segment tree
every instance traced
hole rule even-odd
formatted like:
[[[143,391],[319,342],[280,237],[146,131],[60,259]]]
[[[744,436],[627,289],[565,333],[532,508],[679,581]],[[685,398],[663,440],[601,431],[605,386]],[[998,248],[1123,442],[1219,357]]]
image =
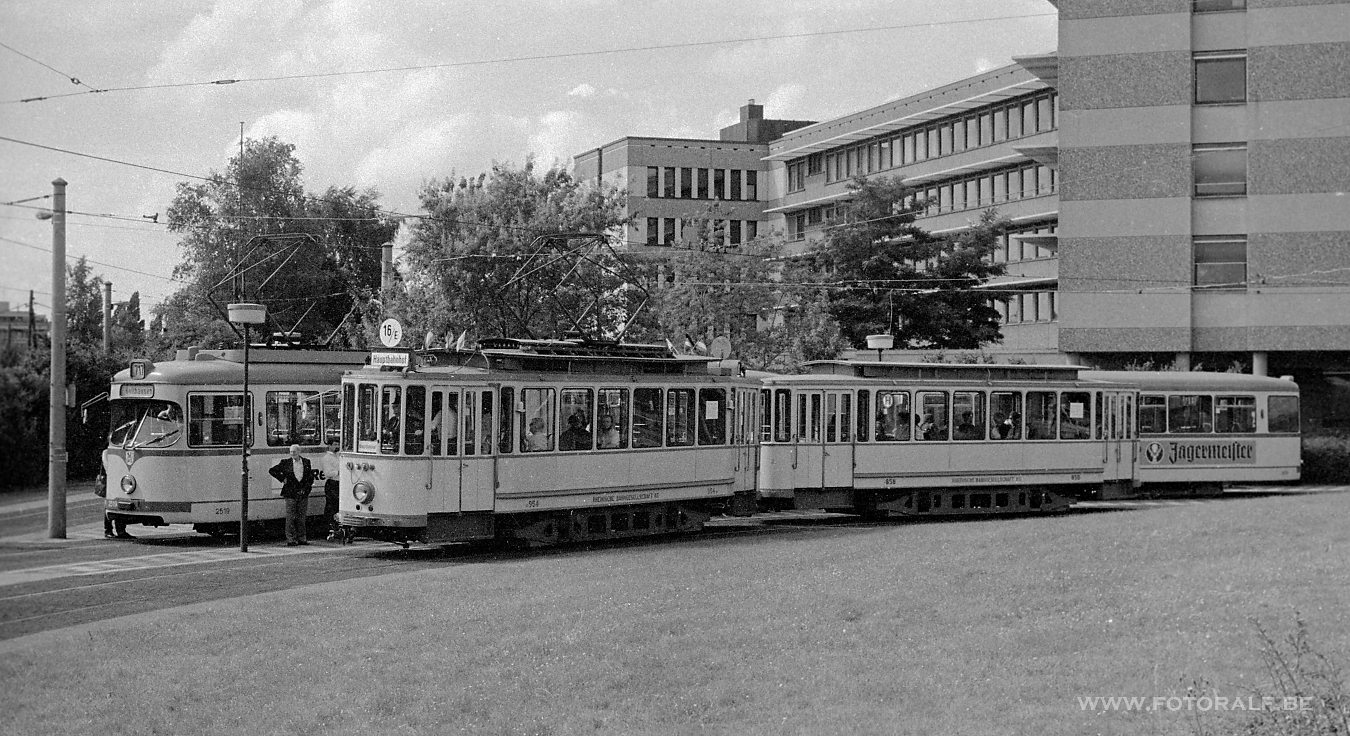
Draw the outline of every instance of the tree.
[[[831,224],[825,237],[811,253],[817,268],[837,285],[828,293],[829,309],[854,347],[864,347],[866,334],[895,333],[897,347],[929,347],[947,349],[973,349],[1001,339],[998,312],[988,304],[991,294],[971,289],[1004,271],[1004,266],[992,262],[991,256],[1005,225],[993,209],[986,211],[975,225],[948,238],[936,237],[914,224],[924,205],[899,178],[883,177],[874,179],[857,178],[850,186],[854,198],[844,205],[841,218]]]
[[[665,260],[674,277],[672,285],[657,290],[656,310],[659,333],[681,345],[683,341],[709,343],[721,335],[732,341],[732,355],[754,370],[793,371],[805,360],[834,357],[842,346],[837,325],[825,311],[816,290],[796,279],[797,265],[780,259],[784,244],[776,237],[758,239],[738,245],[722,245],[726,240],[714,224],[719,221],[717,204],[703,213],[684,218],[694,226],[686,229],[688,240],[672,249]]]
[[[529,159],[521,169],[499,164],[476,179],[450,177],[429,182],[420,194],[425,214],[414,227],[405,254],[408,270],[404,291],[389,296],[384,312],[400,317],[413,335],[471,331],[480,336],[557,337],[574,330],[593,336],[614,336],[643,301],[633,265],[611,250],[602,234],[622,226],[622,200],[615,188],[584,186],[556,167],[539,175]]]
[[[320,196],[306,195],[301,179],[302,165],[294,156],[294,146],[270,137],[260,140],[246,140],[243,153],[230,159],[224,173],[213,173],[205,182],[181,183],[166,215],[170,231],[181,233],[182,259],[173,276],[186,284],[157,310],[156,320],[163,334],[154,336],[152,345],[162,351],[190,345],[217,347],[238,342],[221,309],[226,302],[242,298],[266,304],[272,328],[300,333],[302,341],[317,342],[333,334],[348,345],[364,343],[358,324],[348,321],[357,303],[371,294],[378,283],[380,247],[393,238],[398,222],[379,210],[377,191],[332,186]]]

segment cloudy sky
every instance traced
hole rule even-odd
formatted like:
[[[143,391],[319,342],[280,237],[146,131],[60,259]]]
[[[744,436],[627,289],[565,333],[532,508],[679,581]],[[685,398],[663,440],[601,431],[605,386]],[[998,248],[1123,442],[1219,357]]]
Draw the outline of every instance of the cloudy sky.
[[[180,258],[173,233],[141,217],[164,213],[178,181],[220,170],[237,150],[241,121],[247,137],[274,135],[295,145],[309,192],[335,185],[374,186],[390,210],[416,212],[416,191],[428,178],[478,174],[497,162],[522,163],[530,153],[543,164],[570,165],[570,156],[626,135],[715,137],[750,97],[765,105],[766,117],[824,120],[1006,64],[1011,57],[1055,50],[1055,8],[1046,0],[662,0],[520,0],[471,3],[458,0],[61,0],[0,0],[0,203],[49,194],[58,175],[69,182],[67,208],[74,213],[68,218],[67,253],[97,261],[93,269],[113,282],[116,301],[139,289],[147,308],[177,289],[167,277]],[[23,302],[34,288],[43,313],[50,302],[51,225],[34,217],[41,200],[0,208],[0,301]],[[242,80],[230,85],[203,84],[220,79]]]

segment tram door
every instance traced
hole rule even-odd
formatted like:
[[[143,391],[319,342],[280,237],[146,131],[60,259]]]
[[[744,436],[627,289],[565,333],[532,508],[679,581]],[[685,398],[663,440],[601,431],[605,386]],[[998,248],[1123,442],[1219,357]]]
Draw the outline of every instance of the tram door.
[[[824,463],[824,446],[822,442],[822,428],[824,391],[800,391],[795,393],[794,417],[795,421],[794,432],[796,451],[795,488],[821,488],[823,483]]]
[[[487,388],[466,389],[462,396],[462,408],[460,420],[462,441],[461,478],[461,511],[481,511],[493,509],[495,496],[495,457],[493,450],[495,408],[493,391]]]
[[[461,395],[457,389],[445,387],[432,387],[430,398],[429,450],[431,455],[430,508],[432,512],[447,513],[460,511],[461,475],[461,448],[459,423]]]
[[[1109,392],[1104,392],[1100,425],[1102,433],[1103,445],[1104,481],[1127,480],[1132,477],[1133,446],[1130,441],[1133,433],[1132,395],[1124,392]]]
[[[824,396],[824,437],[821,488],[853,487],[854,456],[853,433],[855,424],[854,419],[853,393],[849,391],[825,391]]]

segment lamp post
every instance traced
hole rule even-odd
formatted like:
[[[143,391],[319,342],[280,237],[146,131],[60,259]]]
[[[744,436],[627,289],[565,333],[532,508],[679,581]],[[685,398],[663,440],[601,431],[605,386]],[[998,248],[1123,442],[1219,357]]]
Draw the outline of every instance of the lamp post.
[[[248,551],[249,440],[252,421],[251,403],[249,399],[249,359],[250,325],[263,324],[266,318],[266,307],[255,303],[232,303],[227,306],[229,321],[244,326],[243,395],[241,432],[241,481],[240,500],[241,504],[239,530],[241,552]]]
[[[889,334],[873,334],[866,336],[866,340],[868,349],[875,349],[877,352],[878,362],[882,362],[882,356],[883,350],[892,348],[894,343],[894,337]]]
[[[66,445],[66,290],[65,265],[66,214],[65,207],[67,181],[58,177],[53,182],[53,204],[50,213],[38,212],[39,219],[51,219],[53,224],[51,352],[49,398],[48,516],[48,537],[54,539],[66,539],[67,470],[68,456]]]

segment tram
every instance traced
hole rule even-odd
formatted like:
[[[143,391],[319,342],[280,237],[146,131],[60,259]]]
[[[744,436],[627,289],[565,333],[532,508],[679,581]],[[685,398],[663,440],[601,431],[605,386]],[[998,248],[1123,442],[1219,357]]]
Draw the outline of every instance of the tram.
[[[955,365],[856,361],[812,361],[803,375],[764,378],[758,485],[761,500],[770,507],[815,508],[877,516],[957,516],[1064,512],[1077,496],[1103,488],[1128,489],[1132,484],[1135,388],[1125,381],[1084,380],[1074,366]]]
[[[1213,495],[1232,483],[1293,482],[1301,475],[1300,407],[1298,386],[1290,379],[1227,373],[1167,371],[1163,372],[1099,371],[1084,370],[1080,375],[1087,380],[1130,383],[1138,389],[1138,440],[1135,495]],[[1111,489],[1102,489],[1102,497],[1111,497]]]
[[[249,521],[267,522],[284,519],[285,511],[279,483],[266,472],[270,466],[286,456],[290,444],[300,444],[318,472],[323,445],[338,438],[340,409],[338,386],[342,372],[362,366],[370,353],[363,351],[328,351],[256,347],[249,352],[249,400],[243,396],[243,350],[180,350],[172,361],[136,360],[114,376],[110,389],[110,433],[101,461],[108,484],[104,510],[112,517],[130,524],[149,525],[190,524],[199,532],[216,535],[237,533],[241,512],[241,442],[249,445]],[[309,515],[321,515],[325,498],[321,492],[310,496]]]
[[[695,531],[714,514],[749,515],[755,511],[755,469],[759,384],[714,358],[673,354],[666,347],[573,340],[523,340],[499,338],[481,341],[474,351],[375,354],[370,367],[349,372],[342,380],[342,472],[339,522],[346,537],[369,537],[399,543],[447,543],[500,538],[538,544]]]

